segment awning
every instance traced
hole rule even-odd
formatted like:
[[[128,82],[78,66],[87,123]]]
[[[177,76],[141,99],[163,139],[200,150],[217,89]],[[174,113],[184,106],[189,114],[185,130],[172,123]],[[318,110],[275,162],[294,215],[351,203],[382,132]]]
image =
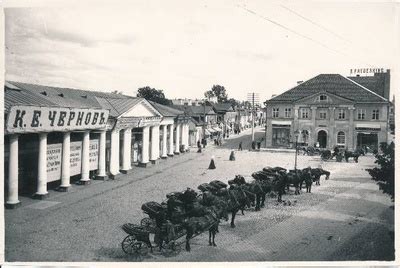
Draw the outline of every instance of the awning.
[[[371,129],[380,130],[381,128],[379,124],[362,123],[357,123],[356,125],[356,129]]]
[[[291,125],[291,121],[284,121],[272,120],[272,125]]]
[[[233,129],[228,125],[226,125],[226,129],[229,130]]]
[[[218,132],[222,132],[222,129],[218,127],[213,127],[214,130]]]
[[[209,132],[206,128],[205,130],[205,135],[211,135],[210,130]]]

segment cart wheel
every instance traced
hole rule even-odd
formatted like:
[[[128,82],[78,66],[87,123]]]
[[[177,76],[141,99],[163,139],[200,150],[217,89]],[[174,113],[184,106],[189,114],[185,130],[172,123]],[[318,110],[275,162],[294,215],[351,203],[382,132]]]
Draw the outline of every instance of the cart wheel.
[[[145,242],[139,241],[138,241],[135,236],[129,235],[128,235],[121,243],[123,251],[127,254],[134,255],[146,255],[148,251],[148,247]]]
[[[141,221],[141,226],[148,227],[155,227],[155,225],[154,221],[150,218],[143,218]]]
[[[176,243],[175,241],[171,241],[171,242],[165,244],[162,249],[162,252],[164,256],[169,257],[178,255],[181,251],[182,250],[181,245],[180,243]]]

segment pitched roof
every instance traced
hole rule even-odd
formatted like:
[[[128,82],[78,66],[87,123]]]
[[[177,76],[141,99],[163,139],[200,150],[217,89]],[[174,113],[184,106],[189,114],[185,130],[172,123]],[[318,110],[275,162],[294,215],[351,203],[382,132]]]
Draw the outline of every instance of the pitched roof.
[[[214,111],[212,106],[198,106],[180,105],[175,105],[172,107],[179,109],[183,111],[187,114],[191,116],[200,116],[204,114],[204,113],[207,115],[214,115],[216,114]]]
[[[69,107],[78,108],[102,108],[102,107],[95,97],[110,98],[131,98],[128,96],[122,95],[102,92],[96,91],[82,90],[69,88],[63,88],[47,86],[32,84],[10,81],[7,83],[20,89],[38,96],[42,99],[44,99],[53,104],[53,106]]]
[[[230,110],[234,111],[233,110],[231,103],[217,103],[213,104],[213,106],[216,111],[222,112],[226,112]]]
[[[349,78],[357,83],[362,85],[363,86],[380,95],[380,96],[384,96],[385,92],[384,91],[385,78],[384,76],[379,74],[375,74],[374,76],[359,76],[347,77]]]
[[[155,108],[160,114],[164,116],[175,117],[184,113],[182,110],[176,109],[172,107],[164,105],[151,101],[149,101]]]
[[[133,107],[145,99],[141,98],[136,98],[132,97],[126,98],[114,98],[106,97],[108,98],[95,97],[103,109],[109,109],[110,111],[110,116],[117,117],[128,111]]]
[[[267,101],[268,103],[281,102],[292,102],[320,92],[326,92],[357,102],[387,102],[388,100],[378,95],[367,88],[350,79],[339,74],[322,74],[310,79],[283,93]]]
[[[50,101],[44,98],[43,98],[39,95],[34,94],[28,91],[19,89],[16,87],[6,82],[5,85],[4,104],[5,112],[7,113],[13,105],[25,105],[46,106],[50,107],[54,106],[58,106],[57,105]]]

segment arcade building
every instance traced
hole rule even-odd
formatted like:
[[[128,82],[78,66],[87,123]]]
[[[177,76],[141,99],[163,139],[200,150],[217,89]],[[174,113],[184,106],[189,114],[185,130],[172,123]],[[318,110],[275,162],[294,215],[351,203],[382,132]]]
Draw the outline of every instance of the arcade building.
[[[374,76],[364,76],[346,77],[339,74],[321,74],[304,82],[300,83],[295,87],[271,99],[266,102],[266,147],[278,147],[293,148],[297,138],[298,144],[304,146],[318,146],[322,148],[332,149],[336,146],[353,150],[357,148],[366,146],[372,149],[378,148],[380,142],[387,142],[389,128],[388,123],[389,106],[390,71],[374,74]]]
[[[5,170],[5,208],[17,208],[20,204],[19,195],[26,195],[40,199],[47,198],[49,188],[67,192],[73,182],[86,186],[93,179],[113,178],[122,173],[134,173],[134,167],[145,167],[187,151],[189,143],[189,118],[183,112],[161,104],[151,103],[144,99],[109,93],[52,87],[7,81],[5,85],[5,144],[4,148]]]

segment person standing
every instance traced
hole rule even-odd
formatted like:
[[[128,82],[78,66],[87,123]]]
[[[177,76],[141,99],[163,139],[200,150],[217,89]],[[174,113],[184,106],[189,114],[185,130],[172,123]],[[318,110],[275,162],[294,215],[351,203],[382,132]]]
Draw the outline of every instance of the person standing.
[[[242,140],[239,144],[239,149],[237,150],[242,151]]]

